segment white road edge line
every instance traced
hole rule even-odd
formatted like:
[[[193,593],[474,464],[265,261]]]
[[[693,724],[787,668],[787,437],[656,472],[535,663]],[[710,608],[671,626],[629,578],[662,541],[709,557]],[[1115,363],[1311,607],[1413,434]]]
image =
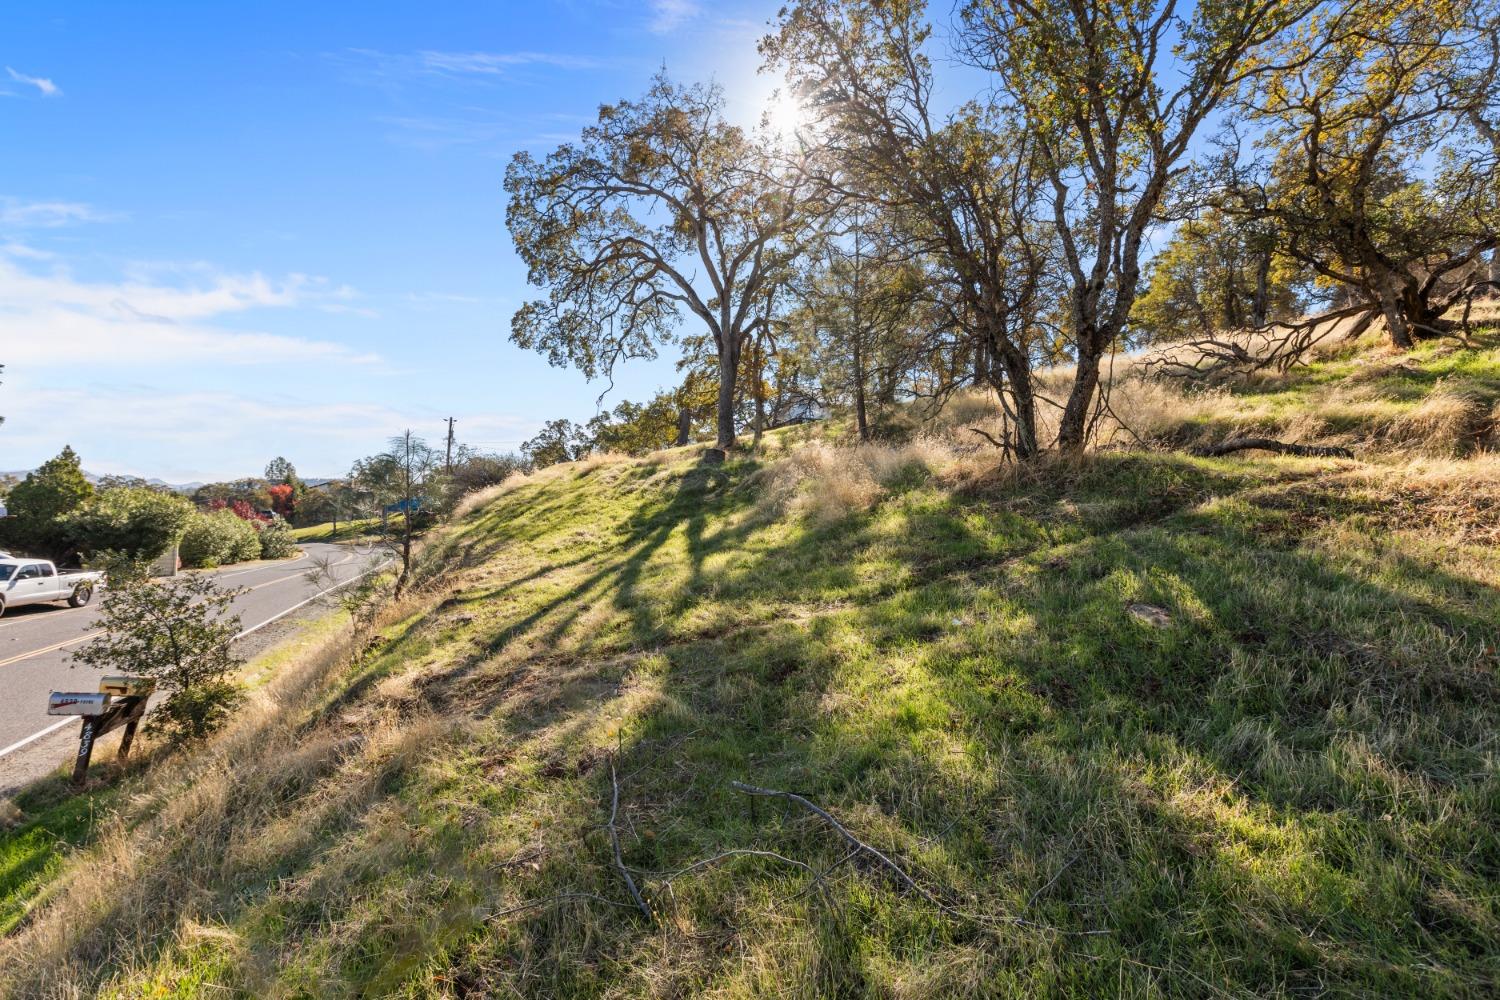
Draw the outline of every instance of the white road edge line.
[[[22,740],[0,750],[0,758],[20,749],[70,723],[78,721],[76,717],[67,717]]]
[[[388,560],[349,579],[324,590],[256,625],[237,634],[233,639],[238,640],[282,618],[327,594],[356,582],[366,576],[391,564],[392,560]],[[0,750],[0,759],[46,736],[68,724],[77,721],[77,717],[67,717],[27,737]]]
[[[330,587],[267,619],[256,625],[244,630],[236,635],[233,639],[238,640],[288,615],[327,594],[340,589],[359,580],[375,571],[391,564],[392,559],[377,565],[347,580]],[[4,751],[0,751],[0,757],[4,757]]]

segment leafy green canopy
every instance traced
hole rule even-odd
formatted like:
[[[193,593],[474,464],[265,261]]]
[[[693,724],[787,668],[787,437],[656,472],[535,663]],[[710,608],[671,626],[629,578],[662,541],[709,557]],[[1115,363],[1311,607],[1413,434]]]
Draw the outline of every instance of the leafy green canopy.
[[[63,518],[94,496],[94,489],[82,472],[79,456],[67,445],[60,454],[26,476],[24,480],[12,488],[7,498],[8,517],[5,525],[7,540],[19,547],[60,559],[69,549],[69,534]]]
[[[799,177],[779,169],[755,139],[725,120],[723,92],[716,86],[678,86],[660,75],[642,100],[601,106],[596,123],[584,129],[580,143],[563,145],[540,161],[525,152],[517,154],[507,170],[508,226],[532,284],[548,290],[546,298],[526,303],[512,318],[512,340],[520,347],[542,351],[553,365],[575,367],[591,378],[610,375],[621,360],[651,357],[675,336],[685,312],[710,333],[719,361],[718,435],[721,447],[734,441],[733,392],[741,350],[765,323],[767,284],[780,265],[794,256],[811,206],[799,188]]]
[[[123,487],[99,492],[60,519],[60,523],[81,551],[88,556],[116,553],[134,559],[153,559],[180,539],[194,512],[192,504],[184,497],[148,488]]]

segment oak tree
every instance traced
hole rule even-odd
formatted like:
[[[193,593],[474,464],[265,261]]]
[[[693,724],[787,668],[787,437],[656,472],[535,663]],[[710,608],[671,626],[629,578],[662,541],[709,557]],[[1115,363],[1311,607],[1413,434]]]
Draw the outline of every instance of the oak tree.
[[[603,105],[578,142],[565,144],[541,160],[518,152],[507,170],[508,225],[532,283],[547,290],[547,297],[525,304],[512,319],[512,339],[520,346],[543,351],[553,364],[577,366],[587,377],[610,376],[621,359],[654,357],[659,346],[677,337],[680,320],[690,317],[705,327],[717,359],[716,445],[725,449],[735,444],[735,388],[742,352],[765,320],[760,311],[769,274],[795,253],[811,209],[796,175],[780,168],[766,143],[725,119],[723,92],[716,86],[680,86],[660,75],[642,99]]]
[[[949,323],[996,362],[986,368],[1012,419],[1014,449],[1024,458],[1039,450],[1036,392],[1032,373],[1041,356],[1037,321],[1044,292],[1050,248],[1032,220],[1037,191],[1034,147],[1022,132],[1010,128],[988,99],[975,99],[949,111],[938,106],[928,48],[931,34],[922,3],[885,0],[805,0],[786,9],[761,47],[769,62],[782,68],[815,124],[817,140],[830,151],[821,183],[894,220],[906,237],[904,249],[908,262],[928,257],[939,264],[933,275],[948,284]]]
[[[1245,219],[1273,222],[1282,237],[1280,250],[1332,282],[1349,288],[1384,320],[1392,345],[1402,348],[1449,328],[1443,315],[1478,271],[1482,256],[1496,247],[1495,148],[1482,142],[1500,58],[1493,39],[1500,25],[1494,4],[1464,0],[1391,0],[1377,5],[1350,2],[1330,5],[1291,34],[1276,57],[1281,67],[1242,99],[1249,126],[1259,130],[1254,157],[1235,157],[1229,182],[1229,208]]]
[[[1060,418],[1057,443],[1062,450],[1081,450],[1098,415],[1101,361],[1121,340],[1140,289],[1144,250],[1171,184],[1191,159],[1195,137],[1229,95],[1267,69],[1262,50],[1314,5],[1308,0],[1203,0],[1189,8],[1168,0],[968,0],[960,7],[961,41],[969,61],[992,72],[1002,103],[1021,120],[1048,186],[1049,215],[1056,234],[1067,291],[1063,326],[1076,369]]]

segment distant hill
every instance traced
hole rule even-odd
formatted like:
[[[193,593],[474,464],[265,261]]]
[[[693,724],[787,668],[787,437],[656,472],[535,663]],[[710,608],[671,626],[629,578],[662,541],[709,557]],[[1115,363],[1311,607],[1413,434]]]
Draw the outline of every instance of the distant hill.
[[[151,486],[165,487],[179,493],[190,493],[205,484],[203,482],[173,483],[157,478],[148,478],[144,481]],[[34,470],[24,469],[22,470],[10,470],[0,471],[0,479],[12,478],[23,479]],[[97,483],[104,477],[84,470],[83,474],[90,483]]]
[[[189,494],[206,484],[200,480],[184,483],[173,483],[157,478],[148,478],[144,481],[151,486],[164,487],[178,493]],[[302,481],[308,489],[320,489],[334,482],[340,481],[340,477],[302,477]],[[33,469],[0,471],[0,481],[9,478],[24,479]],[[88,481],[97,484],[105,477],[84,470],[83,474]]]

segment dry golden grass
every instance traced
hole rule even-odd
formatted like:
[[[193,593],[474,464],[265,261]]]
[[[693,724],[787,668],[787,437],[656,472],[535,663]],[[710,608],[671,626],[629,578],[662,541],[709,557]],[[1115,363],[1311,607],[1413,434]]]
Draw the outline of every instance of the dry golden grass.
[[[502,482],[467,494],[455,505],[453,517],[461,519],[486,506],[504,494],[527,482],[528,478],[525,473],[514,472]]]
[[[296,659],[267,685],[254,691],[225,731],[194,752],[157,760],[123,805],[31,907],[46,910],[45,920],[27,920],[0,944],[0,996],[57,997],[89,996],[84,984],[94,981],[99,969],[145,967],[151,963],[151,941],[170,937],[188,945],[203,937],[234,934],[204,921],[217,907],[214,886],[233,886],[275,870],[286,858],[314,852],[328,831],[359,822],[381,797],[383,781],[422,755],[434,753],[462,720],[410,713],[398,690],[380,688],[346,707],[340,707],[341,680],[353,653],[348,632],[342,629]],[[409,598],[381,613],[375,629],[388,628],[429,608],[434,598]]]
[[[756,476],[761,505],[764,511],[808,516],[825,524],[866,509],[891,488],[903,481],[917,482],[950,468],[961,452],[947,436],[930,435],[901,443],[864,443],[845,447],[820,441],[810,442],[769,464]]]
[[[1472,449],[1482,441],[1490,430],[1492,404],[1471,391],[1453,389],[1441,384],[1413,408],[1397,416],[1389,425],[1388,439],[1402,445],[1408,445],[1421,454],[1439,457],[1459,455]]]

